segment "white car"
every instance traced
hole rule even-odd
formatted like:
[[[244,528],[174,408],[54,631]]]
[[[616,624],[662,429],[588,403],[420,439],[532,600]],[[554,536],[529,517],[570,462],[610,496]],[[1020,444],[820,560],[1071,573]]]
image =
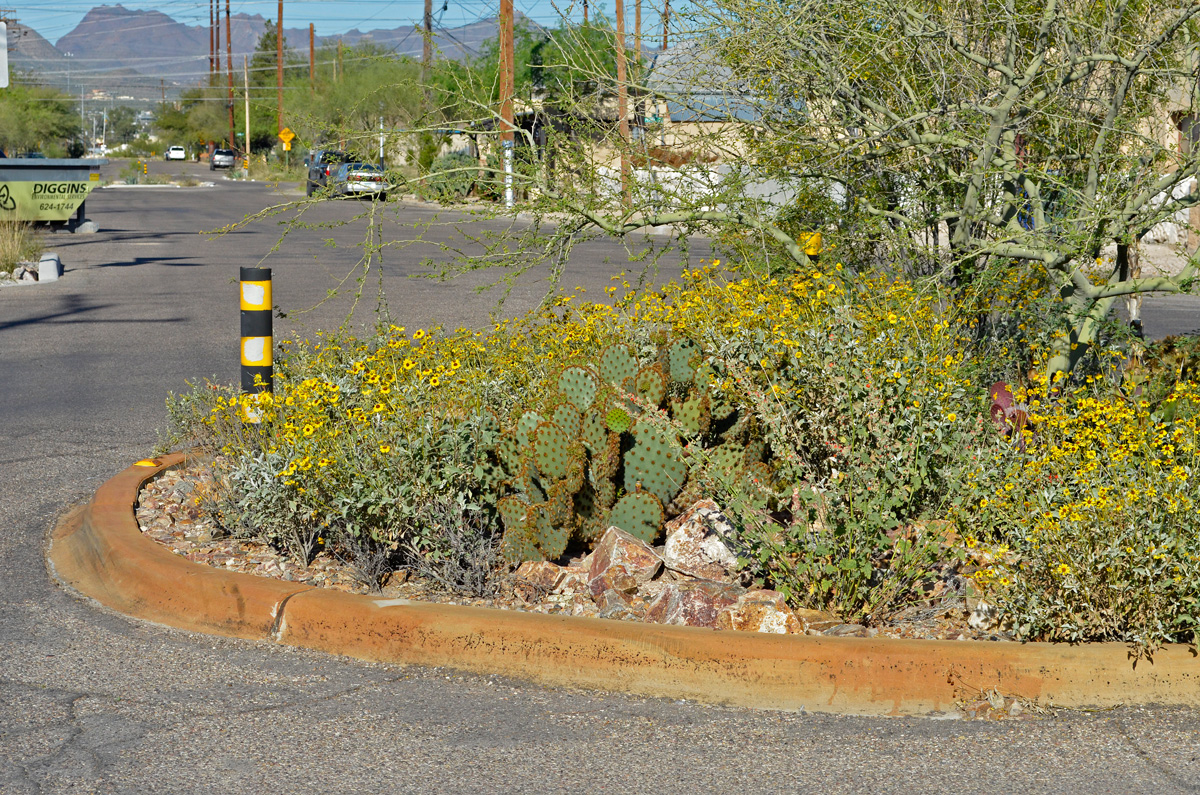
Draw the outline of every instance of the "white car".
[[[187,157],[185,148],[182,146],[170,146],[166,151],[165,156],[165,160],[186,160]]]
[[[236,153],[230,149],[215,149],[212,154],[210,160],[210,170],[214,170],[218,168],[226,168],[233,169],[236,163]]]

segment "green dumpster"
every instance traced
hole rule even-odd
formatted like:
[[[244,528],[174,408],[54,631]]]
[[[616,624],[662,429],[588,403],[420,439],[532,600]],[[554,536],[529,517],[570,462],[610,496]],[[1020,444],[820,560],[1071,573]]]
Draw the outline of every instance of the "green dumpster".
[[[53,224],[66,224],[73,228],[84,219],[84,203],[90,191],[99,185],[100,168],[109,161],[103,159],[0,158],[0,219],[49,222]]]

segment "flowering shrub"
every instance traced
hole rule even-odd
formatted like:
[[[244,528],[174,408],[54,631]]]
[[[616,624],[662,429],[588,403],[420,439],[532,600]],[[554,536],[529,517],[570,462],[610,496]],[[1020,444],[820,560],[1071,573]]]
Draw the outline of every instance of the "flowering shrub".
[[[1178,381],[1158,406],[1114,390],[1106,379],[1090,376],[1085,383],[1053,400],[1042,399],[1046,384],[1034,378],[1031,394],[1016,394],[1028,401],[1030,422],[1022,444],[995,445],[965,486],[979,501],[958,514],[964,531],[1002,545],[998,563],[979,572],[978,578],[1010,617],[1018,636],[1050,640],[1125,640],[1149,651],[1165,641],[1192,641],[1200,619],[1200,541],[1197,518],[1200,453],[1197,449],[1197,419],[1200,414],[1200,385],[1191,380]]]
[[[946,296],[934,282],[848,272],[837,264],[786,278],[732,278],[714,268],[694,271],[654,292],[636,292],[618,276],[603,304],[576,292],[535,313],[480,331],[427,331],[388,326],[366,341],[340,334],[281,344],[274,396],[258,403],[264,421],[247,425],[238,417],[250,398],[205,386],[170,401],[179,433],[213,452],[223,488],[213,506],[229,531],[268,540],[304,560],[323,547],[361,565],[365,581],[377,582],[390,566],[418,567],[474,592],[484,592],[500,526],[481,466],[483,436],[541,402],[565,366],[588,363],[613,342],[627,343],[645,361],[671,339],[685,336],[697,343],[718,378],[712,388],[751,422],[756,464],[732,476],[685,436],[675,439],[694,478],[725,506],[736,530],[732,542],[751,577],[785,592],[794,605],[835,609],[850,621],[879,622],[918,599],[935,571],[983,560],[974,580],[1020,636],[1048,640],[1121,639],[1145,648],[1192,636],[1200,611],[1200,535],[1197,531],[1197,384],[1185,365],[1167,381],[1142,379],[1143,391],[1120,392],[1120,349],[1101,349],[1076,379],[1049,385],[1038,373],[1051,349],[1053,325],[1039,318],[1045,283],[1001,280]],[[1025,404],[1030,422],[1019,433],[1003,437],[991,423],[987,385],[1002,377],[1025,384],[1013,398]]]

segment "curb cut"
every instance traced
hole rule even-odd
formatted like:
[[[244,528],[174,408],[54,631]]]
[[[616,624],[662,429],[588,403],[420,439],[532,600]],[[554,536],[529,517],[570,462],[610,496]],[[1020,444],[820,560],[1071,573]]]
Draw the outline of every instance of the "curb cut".
[[[1095,709],[1134,704],[1200,706],[1200,661],[1187,645],[1164,646],[1149,660],[1133,661],[1124,643],[1077,645],[972,641],[941,641],[766,635],[424,603],[351,594],[220,570],[181,559],[141,533],[134,512],[139,487],[162,470],[181,464],[186,456],[176,453],[158,459],[155,466],[133,466],[103,484],[88,506],[67,516],[52,533],[49,557],[52,572],[59,581],[119,612],[182,629],[292,645],[372,661],[445,667],[478,673],[510,676],[551,686],[579,687],[755,708],[880,715],[921,715],[954,710],[956,701],[991,690],[1048,706]]]

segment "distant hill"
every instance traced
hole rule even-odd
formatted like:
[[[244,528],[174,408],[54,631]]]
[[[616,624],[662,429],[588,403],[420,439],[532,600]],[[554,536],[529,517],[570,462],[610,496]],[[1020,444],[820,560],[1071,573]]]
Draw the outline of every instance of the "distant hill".
[[[10,25],[10,64],[14,70],[29,73],[34,81],[66,89],[69,83],[71,94],[92,89],[156,100],[163,91],[169,96],[203,81],[208,72],[209,27],[185,25],[160,12],[128,9],[118,4],[93,7],[74,29],[52,44],[31,28],[18,24]],[[477,54],[487,40],[496,36],[497,20],[491,19],[452,29],[434,29],[434,45],[441,58],[461,59]],[[340,36],[317,37],[317,46],[341,40],[348,45],[369,41],[402,55],[420,58],[423,40],[413,25],[393,29],[353,30]],[[261,15],[233,14],[230,19],[234,68],[239,68],[244,56],[252,54],[267,22]],[[284,28],[285,42],[307,60],[308,28]],[[221,63],[226,64],[224,24],[222,20]]]

